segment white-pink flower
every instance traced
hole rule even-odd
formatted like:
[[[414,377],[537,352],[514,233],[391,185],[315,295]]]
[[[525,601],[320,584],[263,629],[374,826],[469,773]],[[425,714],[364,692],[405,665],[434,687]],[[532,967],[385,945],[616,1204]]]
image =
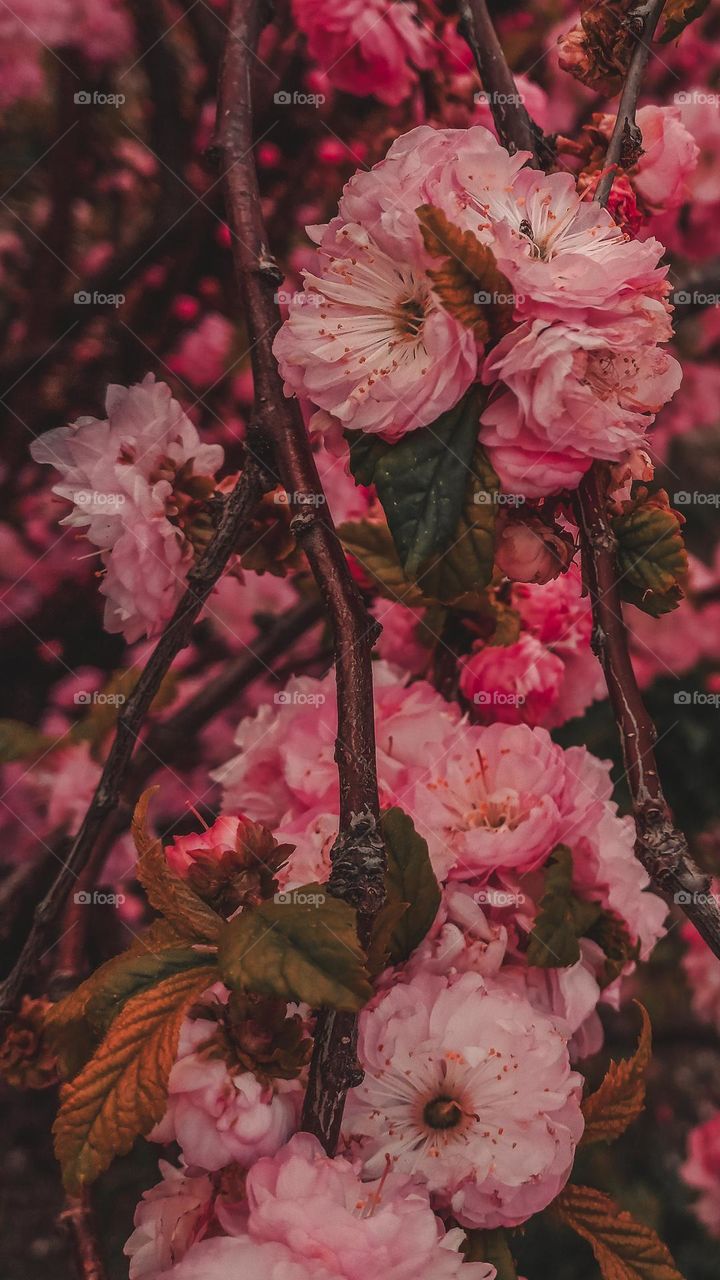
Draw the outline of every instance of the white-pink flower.
[[[359,1054],[366,1078],[350,1095],[345,1128],[362,1156],[367,1176],[380,1176],[388,1157],[397,1171],[425,1179],[435,1204],[451,1212],[463,1226],[486,1228],[517,1225],[550,1204],[567,1180],[583,1125],[580,1101],[583,1079],[571,1071],[566,1038],[551,1019],[534,1009],[525,998],[471,972],[452,979],[423,973],[377,996],[360,1017]]]
[[[105,626],[111,632],[122,632],[129,642],[157,633],[170,616],[183,590],[193,555],[192,547],[177,518],[182,502],[182,487],[193,476],[213,477],[224,459],[221,446],[202,444],[197,431],[167,386],[148,374],[142,382],[131,387],[109,386],[106,397],[107,420],[85,417],[70,426],[57,428],[34,440],[30,450],[35,461],[56,467],[63,480],[52,491],[73,504],[73,510],[60,522],[81,530],[100,552],[107,571],[100,591],[106,595]]]
[[[186,1168],[177,1168],[164,1161],[159,1161],[161,1181],[143,1194],[134,1214],[134,1230],[124,1246],[123,1252],[130,1258],[129,1273],[130,1280],[155,1280],[183,1258],[190,1247],[204,1235],[210,1223],[215,1192],[212,1182],[207,1174],[190,1174]]]
[[[512,645],[484,645],[461,661],[459,690],[472,706],[472,718],[482,723],[543,724],[559,698],[565,671],[563,661],[529,633],[525,633]]]

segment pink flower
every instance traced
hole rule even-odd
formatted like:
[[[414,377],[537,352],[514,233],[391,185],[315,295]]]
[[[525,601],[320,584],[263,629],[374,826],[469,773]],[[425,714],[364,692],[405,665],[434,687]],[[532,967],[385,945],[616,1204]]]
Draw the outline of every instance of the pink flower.
[[[243,1235],[234,1237],[215,1237],[197,1242],[174,1267],[158,1276],[156,1280],[227,1280],[231,1277],[250,1277],[254,1280],[338,1280],[323,1267],[308,1263],[280,1244],[257,1243]]]
[[[332,4],[325,0],[291,0],[294,20],[307,38],[310,55],[328,75],[332,84],[338,88],[359,96],[372,95],[391,106],[397,105],[409,96],[417,81],[417,70],[431,66],[434,40],[431,31],[417,20],[417,8],[412,1],[386,5],[380,0],[340,0]]]
[[[566,573],[543,585],[516,584],[513,590],[513,604],[520,614],[523,627],[562,660],[564,671],[557,699],[543,721],[544,727],[551,728],[582,714],[593,701],[605,698],[607,692],[602,670],[590,646],[592,617],[589,597],[582,594],[582,577],[578,566],[573,564]]]
[[[648,315],[644,345],[631,339],[635,327],[630,316],[596,328],[537,320],[521,325],[503,338],[484,366],[483,382],[498,385],[496,394],[482,416],[482,437],[505,489],[536,498],[577,484],[593,458],[618,459],[640,442],[653,417],[680,386],[681,368],[675,359],[655,344],[671,336],[665,308],[657,304],[651,323]]]
[[[463,660],[461,665],[460,688],[463,695],[473,706],[473,718],[483,723],[501,722],[508,724],[542,724],[558,699],[565,669],[562,660],[529,634],[523,634],[516,643],[509,645],[485,645]]]
[[[52,491],[72,503],[74,507],[61,523],[83,529],[90,542],[100,549],[107,572],[100,591],[107,596],[104,625],[110,632],[122,631],[128,641],[158,633],[182,594],[193,555],[192,546],[179,522],[185,499],[183,487],[191,477],[204,476],[210,481],[224,460],[221,446],[201,444],[199,434],[165,384],[157,383],[151,373],[139,384],[128,388],[110,385],[106,398],[107,419],[82,418],[72,425],[55,429],[34,440],[30,450],[35,461],[56,467],[63,479]]]
[[[183,336],[175,351],[168,359],[167,365],[185,381],[202,388],[212,387],[221,380],[228,362],[234,331],[232,323],[220,313],[212,312],[205,315],[197,326]]]
[[[381,250],[362,226],[350,223],[327,231],[320,246],[320,274],[305,273],[304,293],[293,295],[289,317],[276,337],[273,348],[286,384],[286,394],[303,394],[350,429],[361,429],[394,441],[412,429],[428,424],[458,401],[476,375],[477,355],[474,337],[441,307],[433,295],[423,262],[407,248],[403,259],[398,261]]]
[[[486,1228],[517,1225],[552,1202],[567,1180],[583,1125],[580,1101],[583,1079],[570,1070],[566,1037],[523,997],[470,972],[451,979],[423,973],[378,995],[360,1016],[359,1055],[366,1076],[362,1084],[350,1093],[346,1127],[362,1157],[366,1176],[380,1176],[389,1157],[395,1170],[425,1179],[435,1205],[451,1212],[463,1226]]]
[[[688,1156],[680,1171],[687,1184],[701,1193],[694,1209],[698,1218],[713,1236],[720,1237],[720,1113],[715,1113],[711,1118],[694,1128],[689,1135]]]
[[[273,1153],[287,1140],[297,1124],[303,1090],[298,1081],[276,1081],[277,1089],[261,1084],[250,1071],[233,1073],[222,1058],[200,1052],[212,1039],[216,1024],[206,1018],[185,1019],[181,1032],[177,1058],[170,1075],[167,1112],[150,1134],[150,1140],[164,1143],[177,1140],[186,1163],[212,1173],[234,1162],[248,1167],[260,1156]]]
[[[247,1191],[249,1210],[248,1233],[254,1241],[284,1244],[293,1256],[309,1260],[335,1276],[361,1280],[374,1272],[385,1280],[414,1280],[419,1276],[442,1280],[465,1275],[457,1249],[464,1235],[456,1230],[446,1233],[430,1207],[427,1190],[420,1184],[381,1168],[378,1180],[361,1181],[354,1166],[343,1157],[328,1158],[315,1137],[299,1133],[272,1158],[259,1160],[248,1174]],[[495,1269],[479,1267],[475,1280],[492,1279]]]
[[[175,836],[171,844],[165,846],[165,854],[170,867],[177,875],[184,876],[199,856],[201,858],[213,857],[219,860],[224,853],[235,849],[238,831],[242,821],[241,817],[222,816],[206,830],[184,836]]]
[[[699,152],[696,166],[685,173],[685,180],[680,192],[685,198],[681,218],[676,207],[671,206],[669,211],[653,220],[652,229],[673,250],[694,261],[701,261],[720,252],[720,222],[718,218],[718,207],[720,203],[720,180],[718,176],[718,157],[720,153],[720,114],[711,103],[712,96],[705,87],[699,85],[686,92],[676,94],[675,99],[682,126],[688,131],[698,148]]]
[[[212,1207],[215,1194],[211,1179],[205,1174],[190,1176],[187,1170],[175,1168],[166,1161],[159,1161],[162,1178],[161,1182],[144,1193],[134,1215],[134,1231],[126,1242],[123,1252],[130,1258],[129,1275],[131,1280],[158,1280],[159,1276],[184,1257],[190,1247],[205,1234],[212,1217]]]
[[[680,109],[676,107],[665,107],[648,104],[638,110],[636,120],[642,132],[643,153],[631,173],[632,181],[647,210],[655,214],[676,208],[688,197],[688,180],[697,166],[700,150],[690,131],[682,121]]]
[[[370,612],[383,627],[376,648],[381,658],[388,662],[396,664],[406,672],[421,674],[426,671],[430,660],[433,635],[423,624],[424,609],[409,609],[401,603],[394,603],[379,597],[370,608]]]

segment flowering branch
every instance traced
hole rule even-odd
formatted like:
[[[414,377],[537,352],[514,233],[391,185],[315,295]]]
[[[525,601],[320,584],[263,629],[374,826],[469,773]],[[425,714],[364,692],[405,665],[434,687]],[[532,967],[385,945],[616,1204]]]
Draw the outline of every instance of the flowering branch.
[[[628,16],[628,20],[639,24],[636,33],[637,44],[631,59],[619,102],[615,123],[606,154],[604,171],[599,181],[595,198],[604,208],[607,203],[617,169],[620,164],[630,165],[636,161],[641,151],[642,135],[635,121],[636,110],[643,77],[650,53],[650,46],[665,4],[665,0],[650,0]]]
[[[106,1274],[105,1268],[100,1256],[94,1228],[94,1216],[91,1204],[89,1191],[85,1190],[80,1196],[67,1196],[66,1206],[59,1216],[58,1223],[65,1228],[71,1243],[75,1260],[78,1280],[105,1280]]]
[[[710,892],[710,879],[692,861],[684,835],[674,827],[660,781],[654,754],[655,728],[641,697],[630,657],[615,567],[615,540],[608,522],[605,490],[598,467],[592,467],[579,487],[577,509],[583,549],[583,567],[594,610],[593,647],[603,668],[612,708],[620,732],[637,833],[636,852],[655,885],[679,904],[716,955],[720,956],[720,908]]]
[[[460,0],[459,9],[465,36],[475,59],[481,82],[489,98],[489,103],[498,134],[511,152],[523,150],[532,152],[534,167],[541,167],[539,152],[545,148],[542,132],[532,119],[523,103],[484,0]]]
[[[286,398],[271,346],[282,319],[274,295],[283,278],[268,248],[253,155],[251,70],[263,19],[259,1],[233,0],[221,80],[217,138],[223,166],[227,206],[233,237],[233,255],[251,351],[256,400],[251,439],[265,457],[270,447],[294,511],[291,526],[311,566],[333,627],[339,726],[335,752],[340,783],[340,834],[334,848],[329,890],[357,907],[361,941],[368,942],[372,919],[384,899],[384,850],[378,827],[379,809],[375,754],[371,653],[377,630],[353,582],[329,512],[298,403]],[[324,1012],[319,1017],[303,1126],[316,1134],[329,1152],[336,1144],[347,1090],[356,1080],[353,1015]]]
[[[140,729],[163,680],[176,656],[189,642],[194,624],[210,593],[219,579],[236,545],[238,536],[252,512],[267,483],[262,467],[250,460],[226,503],[216,532],[206,552],[189,572],[187,588],[165,629],[133,691],[122,708],[111,747],[91,803],[61,869],[43,900],[37,908],[32,928],[16,964],[0,988],[0,1020],[12,1017],[27,980],[39,962],[62,912],[70,890],[90,858],[98,836],[109,814],[115,809],[124,784]]]

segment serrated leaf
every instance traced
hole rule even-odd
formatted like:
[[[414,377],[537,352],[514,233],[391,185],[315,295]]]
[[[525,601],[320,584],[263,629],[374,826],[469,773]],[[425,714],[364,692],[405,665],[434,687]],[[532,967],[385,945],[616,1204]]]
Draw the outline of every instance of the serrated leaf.
[[[556,1215],[590,1245],[604,1280],[683,1280],[667,1248],[652,1229],[638,1222],[605,1194],[592,1188],[568,1185],[551,1207]]]
[[[12,763],[19,760],[36,758],[53,747],[58,740],[22,722],[10,719],[0,719],[0,764]]]
[[[631,1058],[618,1062],[611,1062],[603,1081],[597,1090],[583,1100],[582,1107],[585,1123],[582,1145],[614,1141],[630,1126],[643,1110],[646,1090],[645,1078],[652,1052],[652,1035],[649,1015],[643,1005],[637,1002],[642,1016],[642,1026],[636,1052]]]
[[[353,555],[380,595],[396,603],[401,603],[409,608],[424,607],[432,602],[415,585],[409,581],[403,572],[388,525],[381,521],[362,520],[343,523],[336,530],[346,551]]]
[[[466,1262],[488,1262],[496,1268],[496,1280],[517,1280],[517,1273],[514,1260],[508,1244],[506,1233],[502,1228],[491,1230],[472,1229],[466,1232],[466,1239],[461,1249]]]
[[[388,904],[406,905],[406,910],[398,915],[389,942],[389,955],[392,963],[400,963],[407,959],[424,938],[434,922],[441,900],[441,891],[431,865],[427,843],[417,832],[411,818],[398,807],[393,807],[382,814],[381,823],[387,858],[386,884]]]
[[[172,976],[129,1000],[112,1024],[97,1052],[71,1084],[64,1086],[60,1108],[54,1127],[56,1155],[62,1166],[64,1184],[74,1195],[106,1169],[114,1157],[129,1152],[137,1136],[146,1134],[161,1117],[166,1106],[168,1077],[175,1058],[180,1028],[188,1006],[217,977],[214,968],[196,968]]]
[[[199,897],[186,882],[172,872],[168,864],[161,841],[152,838],[147,832],[147,813],[150,799],[156,788],[150,788],[141,797],[134,812],[131,829],[138,853],[137,877],[145,890],[148,900],[185,939],[211,943],[216,941],[223,923],[222,917]]]
[[[566,845],[558,845],[552,853],[545,872],[545,887],[526,953],[529,965],[541,967],[565,967],[575,964],[580,958],[579,938],[586,934],[599,917],[602,909],[599,904],[578,899],[573,889],[573,858],[571,850]]]
[[[472,330],[478,342],[485,345],[502,337],[513,325],[512,285],[499,269],[491,249],[479,241],[472,231],[464,231],[453,225],[439,208],[426,204],[416,209],[426,250],[433,258],[442,259],[442,266],[428,271],[435,293],[445,309],[464,327]]]
[[[454,541],[463,511],[479,428],[479,416],[486,392],[475,385],[456,405],[429,425],[410,432],[397,443],[390,445],[361,433],[345,432],[350,445],[350,465],[356,480],[364,485],[374,485],[385,513],[404,574],[414,581],[424,565],[447,549]]]
[[[709,0],[667,0],[662,15],[662,26],[657,39],[663,44],[679,37],[689,24],[703,15],[708,8]]]
[[[365,955],[358,944],[356,913],[348,904],[327,894],[325,885],[310,884],[243,911],[223,927],[219,942],[218,962],[223,979],[229,986],[292,1001],[304,1001],[314,1007],[327,1006],[341,1010],[358,1011],[372,995]]]
[[[685,519],[670,507],[667,493],[661,489],[651,495],[644,497],[628,512],[613,519],[612,528],[617,540],[617,560],[619,581],[622,597],[652,616],[658,617],[675,609],[683,597],[688,570],[688,560],[681,529]]]

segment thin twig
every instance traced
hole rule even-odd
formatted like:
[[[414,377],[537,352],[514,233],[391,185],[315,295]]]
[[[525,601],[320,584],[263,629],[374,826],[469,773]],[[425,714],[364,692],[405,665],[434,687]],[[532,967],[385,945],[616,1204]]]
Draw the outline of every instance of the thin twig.
[[[716,955],[720,957],[720,907],[711,892],[710,877],[699,869],[690,856],[685,836],[675,827],[662,789],[654,753],[655,727],[643,703],[631,661],[618,586],[615,557],[616,544],[607,516],[607,486],[601,469],[593,465],[580,484],[576,505],[583,552],[583,569],[593,606],[593,647],[604,672],[612,709],[619,729],[637,833],[636,854],[646,869],[654,886],[680,906]]]
[[[15,966],[0,988],[0,1022],[12,1016],[28,978],[38,964],[62,912],[70,890],[90,858],[95,842],[109,815],[116,806],[124,784],[140,729],[163,680],[176,656],[190,641],[193,625],[235,548],[239,534],[252,513],[267,483],[261,468],[252,460],[246,467],[224,507],[217,530],[206,552],[190,571],[186,590],[157,644],[133,691],[124,705],[118,719],[115,735],[95,793],[64,863],[46,896],[37,908],[32,928]]]
[[[259,0],[233,0],[222,72],[216,145],[222,162],[229,220],[233,235],[233,255],[252,355],[255,391],[257,439],[269,442],[294,512],[292,527],[310,563],[333,628],[338,707],[338,732],[335,751],[340,784],[340,834],[333,851],[329,891],[353,904],[358,909],[360,939],[367,941],[373,916],[383,901],[385,857],[380,831],[375,751],[371,652],[378,628],[368,614],[353,580],[333,526],[297,400],[287,400],[271,347],[281,321],[275,295],[282,278],[268,247],[254,162],[251,79],[263,17]],[[356,1078],[353,1017],[325,1012],[319,1016],[303,1125],[318,1136],[328,1152],[335,1149],[347,1090]]]
[[[642,134],[636,123],[636,110],[645,70],[650,54],[650,46],[665,4],[665,0],[651,0],[628,16],[628,21],[633,20],[639,23],[639,28],[635,33],[637,43],[631,59],[619,102],[615,123],[606,154],[604,170],[598,184],[595,200],[605,208],[608,201],[617,169],[622,164],[628,166],[636,161],[641,152]]]
[[[94,1215],[88,1190],[84,1190],[79,1196],[68,1196],[65,1207],[58,1217],[58,1223],[66,1230],[71,1244],[76,1266],[78,1280],[106,1280],[106,1271],[100,1253],[96,1237]]]
[[[499,138],[510,151],[530,151],[533,167],[541,168],[540,155],[545,146],[542,132],[527,111],[506,58],[484,0],[460,0],[459,7],[462,31],[475,59],[480,79],[487,96]]]

